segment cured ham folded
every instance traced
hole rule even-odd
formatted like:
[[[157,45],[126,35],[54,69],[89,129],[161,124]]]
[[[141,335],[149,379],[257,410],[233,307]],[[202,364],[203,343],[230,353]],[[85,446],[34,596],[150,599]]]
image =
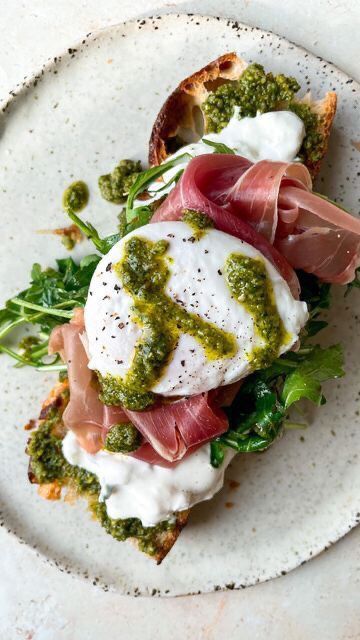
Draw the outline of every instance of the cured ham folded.
[[[214,394],[210,392],[196,395],[167,404],[161,403],[153,408],[142,412],[126,411],[128,417],[157,452],[168,461],[176,461],[181,459],[189,449],[206,442],[223,433],[228,429],[228,419],[222,410],[216,406]]]
[[[81,446],[90,453],[96,453],[103,445],[103,434],[114,424],[126,422],[127,418],[122,408],[114,406],[110,407],[103,404],[99,398],[99,391],[93,379],[93,373],[88,367],[88,358],[81,338],[84,328],[83,309],[76,309],[73,318],[70,322],[56,327],[52,332],[49,343],[49,354],[59,353],[68,368],[69,389],[70,395],[69,402],[63,414],[63,421],[65,426],[74,432]]]
[[[225,432],[229,425],[225,414],[216,404],[216,391],[187,398],[171,403],[160,404],[149,410],[140,412],[125,410],[121,407],[104,405],[99,398],[99,390],[93,378],[93,373],[88,367],[88,358],[83,342],[82,335],[85,329],[82,309],[77,309],[71,321],[55,328],[52,333],[49,345],[49,353],[58,352],[68,367],[70,399],[63,415],[63,420],[66,427],[74,432],[81,446],[90,453],[94,453],[102,447],[107,432],[112,425],[132,421],[144,437],[144,442],[133,455],[137,458],[153,464],[169,466],[183,458],[187,451],[191,450]]]
[[[303,164],[263,161],[253,164],[239,156],[222,154],[209,154],[196,157],[189,164],[177,185],[153,216],[152,221],[173,220],[180,219],[184,209],[193,209],[207,214],[214,222],[216,228],[236,236],[255,246],[276,266],[288,283],[294,295],[298,281],[293,269],[300,269],[312,273],[325,282],[345,284],[353,280],[360,263],[360,219],[353,217],[335,204],[312,192],[312,181],[307,169]]]

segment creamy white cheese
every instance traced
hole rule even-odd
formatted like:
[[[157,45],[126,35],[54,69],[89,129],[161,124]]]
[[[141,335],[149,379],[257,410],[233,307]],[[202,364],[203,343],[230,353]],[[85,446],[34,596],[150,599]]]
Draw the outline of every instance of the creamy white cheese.
[[[238,349],[234,357],[209,360],[202,346],[190,335],[182,334],[167,366],[161,377],[152,388],[154,392],[167,396],[192,395],[228,384],[248,375],[251,371],[249,355],[254,347],[264,345],[255,329],[253,319],[244,306],[232,296],[224,277],[225,261],[231,253],[238,253],[263,261],[272,285],[277,308],[288,335],[287,343],[280,346],[279,355],[290,349],[295,342],[308,317],[306,304],[294,299],[285,280],[264,256],[253,247],[235,237],[210,228],[199,241],[194,242],[193,231],[186,223],[178,221],[153,223],[136,230],[117,243],[98,265],[91,282],[85,309],[85,322],[90,360],[89,367],[104,375],[109,374],[124,377],[131,366],[135,345],[141,336],[141,329],[132,319],[133,299],[124,289],[113,267],[122,259],[125,245],[133,235],[154,241],[166,239],[169,244],[166,254],[171,275],[166,287],[167,295],[185,309],[235,336]]]
[[[191,158],[197,156],[214,152],[214,148],[205,143],[203,139],[225,144],[236,153],[254,162],[267,159],[275,161],[290,162],[294,160],[298,154],[305,136],[305,129],[303,121],[294,113],[290,111],[277,111],[260,114],[254,117],[246,117],[239,120],[239,110],[236,106],[233,116],[226,127],[219,133],[206,134],[202,139],[197,142],[184,146],[171,156],[173,159],[187,153],[188,157],[182,158],[177,165],[166,172],[161,181],[156,181],[150,185],[148,189],[152,196],[151,200],[145,201],[148,203],[161,196],[155,193],[162,188],[161,195],[168,193],[175,187],[174,182],[164,189],[164,184],[168,183],[181,169],[185,169]],[[140,201],[135,204],[139,205]]]
[[[79,466],[96,475],[101,485],[100,500],[104,500],[109,517],[116,518],[138,517],[144,526],[152,526],[162,521],[171,519],[176,512],[189,508],[202,501],[212,498],[223,486],[225,470],[236,453],[227,449],[224,462],[217,470],[210,465],[210,445],[204,445],[194,453],[172,468],[162,468],[119,453],[112,453],[102,450],[95,454],[90,454],[81,448],[73,434],[70,430],[66,435],[62,444],[64,457],[70,464]]]

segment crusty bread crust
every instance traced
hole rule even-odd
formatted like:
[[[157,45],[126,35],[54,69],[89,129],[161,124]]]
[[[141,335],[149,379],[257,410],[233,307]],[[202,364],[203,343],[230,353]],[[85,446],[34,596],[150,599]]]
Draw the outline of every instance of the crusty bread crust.
[[[233,52],[221,56],[181,82],[172,94],[167,98],[156,119],[151,134],[149,144],[149,166],[157,165],[164,161],[172,153],[169,149],[172,139],[177,139],[184,144],[197,140],[203,135],[205,124],[205,118],[201,110],[201,106],[207,98],[209,93],[224,83],[238,80],[248,65]],[[328,92],[322,100],[313,103],[308,94],[301,100],[307,103],[321,118],[321,129],[324,136],[324,142],[319,161],[307,165],[313,178],[317,175],[328,146],[328,140],[336,109],[337,98],[335,92]]]
[[[149,145],[149,162],[150,166],[159,164],[165,160],[168,155],[166,144],[169,139],[181,133],[186,136],[186,131],[189,136],[193,135],[194,139],[203,132],[198,131],[198,118],[200,114],[200,106],[206,99],[210,90],[213,90],[225,82],[238,79],[248,64],[242,60],[234,53],[228,53],[218,58],[184,80],[180,84],[168,98],[161,109],[155,121],[151,134]],[[184,139],[184,143],[192,141]]]
[[[156,560],[159,565],[171,549],[188,521],[190,510],[178,512],[174,528],[170,530],[161,532],[157,534],[156,542],[157,552],[149,557]],[[66,502],[72,504],[80,496],[76,491],[70,480],[66,482],[55,480],[52,482],[44,484],[40,484],[36,478],[32,470],[31,458],[30,456],[29,465],[28,476],[31,483],[39,485],[38,490],[39,495],[48,500],[59,500],[62,496],[62,489],[65,487],[68,493],[65,497]],[[45,420],[51,410],[55,408],[62,411],[65,409],[67,402],[64,398],[64,392],[68,387],[68,381],[56,383],[43,403],[39,418],[35,425],[38,426]],[[54,428],[54,434],[63,438],[67,430],[61,420]],[[129,538],[137,546],[136,538]]]

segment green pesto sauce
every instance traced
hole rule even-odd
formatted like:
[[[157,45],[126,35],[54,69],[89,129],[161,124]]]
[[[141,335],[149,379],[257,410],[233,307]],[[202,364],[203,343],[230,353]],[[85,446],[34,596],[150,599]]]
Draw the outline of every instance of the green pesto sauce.
[[[137,449],[141,443],[141,435],[134,425],[130,423],[125,423],[113,425],[106,436],[105,443],[105,449],[111,452],[117,452],[128,453]]]
[[[111,173],[100,176],[98,184],[102,197],[108,201],[117,204],[123,203],[126,199],[132,186],[140,172],[142,171],[141,162],[127,159],[124,159],[115,167]]]
[[[108,533],[118,540],[123,541],[130,537],[137,539],[140,550],[151,555],[156,554],[161,548],[159,537],[163,532],[171,530],[175,527],[174,523],[164,521],[152,527],[144,527],[138,518],[114,519],[107,515],[105,503],[99,502],[100,486],[95,475],[79,467],[70,465],[63,456],[61,444],[62,438],[52,434],[54,429],[57,425],[62,425],[61,418],[61,413],[59,409],[53,409],[48,415],[46,419],[30,437],[26,453],[31,457],[31,470],[39,484],[48,483],[57,480],[61,485],[65,485],[70,481],[75,487],[79,495],[87,499],[92,513]]]
[[[163,521],[152,527],[144,527],[138,518],[114,519],[109,517],[107,513],[105,503],[96,501],[91,507],[91,510],[104,528],[106,532],[119,541],[124,541],[129,538],[135,538],[138,542],[139,549],[145,553],[151,555],[155,555],[161,548],[161,544],[158,538],[163,532],[170,531],[175,528],[175,524],[168,521]]]
[[[61,443],[63,439],[53,434],[54,428],[60,423],[61,417],[58,409],[52,409],[45,420],[40,426],[31,436],[27,448],[27,453],[31,458],[31,470],[40,484],[53,482],[55,480],[59,480],[60,484],[70,479],[74,481],[77,489],[81,492],[88,492],[93,493],[100,492],[100,486],[95,475],[79,467],[70,465],[63,456]]]
[[[214,222],[205,214],[194,210],[188,209],[183,210],[182,220],[185,222],[192,228],[194,232],[194,236],[196,240],[200,240],[205,234],[208,229],[214,227]]]
[[[313,112],[309,106],[295,101],[295,95],[301,88],[295,78],[265,72],[264,68],[258,64],[253,64],[248,66],[237,82],[223,84],[210,94],[202,107],[206,117],[206,131],[219,133],[228,123],[233,115],[235,106],[239,107],[239,118],[256,116],[257,112],[263,113],[281,109],[289,109],[296,113],[304,122],[306,134],[300,152],[300,159],[304,162],[315,162],[320,158],[323,144],[323,136],[319,131],[321,122],[319,116]]]
[[[149,391],[161,376],[182,333],[188,334],[195,338],[203,348],[209,360],[233,357],[237,348],[234,336],[220,329],[213,324],[204,320],[195,314],[187,311],[179,304],[166,295],[165,289],[170,273],[165,254],[168,247],[167,241],[161,240],[155,243],[138,237],[133,237],[125,243],[124,258],[115,266],[115,270],[125,289],[133,297],[133,319],[142,329],[142,336],[135,347],[135,351],[131,366],[124,378],[108,375],[99,377],[102,390],[101,399],[106,404],[120,404],[130,409],[137,410],[144,409],[155,401],[155,394]]]
[[[254,370],[267,367],[278,357],[280,347],[286,339],[286,332],[274,301],[272,285],[267,273],[264,263],[260,260],[233,253],[227,258],[225,266],[225,279],[233,295],[247,310],[252,317],[257,332],[264,342],[264,346],[254,348],[249,355],[249,359],[252,364]]]
[[[207,131],[212,132],[219,132],[227,125],[233,114],[235,106],[239,107],[241,117],[249,116],[253,117],[259,112],[263,113],[268,111],[272,111],[292,101],[296,92],[301,88],[295,78],[285,76],[281,74],[275,76],[271,73],[266,74],[263,67],[258,64],[252,64],[247,67],[237,82],[223,84],[210,94],[203,106],[207,122]]]
[[[62,201],[63,209],[67,212],[78,212],[82,210],[88,203],[89,197],[89,191],[87,186],[85,182],[81,181],[76,181],[69,185],[69,186],[64,192]]]
[[[309,105],[296,102],[293,102],[287,107],[292,111],[303,121],[306,134],[302,146],[298,155],[301,161],[307,163],[315,163],[321,159],[323,151],[324,137],[320,130],[321,120],[319,116],[310,109]]]

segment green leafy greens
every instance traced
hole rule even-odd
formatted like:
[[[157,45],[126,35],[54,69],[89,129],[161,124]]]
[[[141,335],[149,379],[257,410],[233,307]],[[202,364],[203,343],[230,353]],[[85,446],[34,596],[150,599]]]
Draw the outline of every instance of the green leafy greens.
[[[321,388],[321,383],[344,375],[342,350],[339,344],[323,349],[317,345],[306,350],[306,353],[291,353],[281,357],[268,369],[254,373],[245,380],[233,404],[227,411],[229,419],[230,430],[211,443],[211,464],[217,468],[223,461],[226,447],[232,448],[239,452],[252,452],[265,450],[274,442],[286,426],[289,407],[304,397],[319,405],[325,401]]]
[[[62,370],[67,368],[57,358],[51,364],[44,361],[48,351],[48,342],[51,331],[55,326],[67,321],[72,317],[74,308],[84,306],[88,294],[88,290],[91,278],[100,259],[98,255],[92,254],[87,256],[77,264],[71,257],[57,260],[57,269],[49,268],[42,270],[40,265],[36,263],[32,266],[30,286],[16,296],[7,301],[4,308],[0,312],[0,351],[6,353],[18,361],[18,366],[27,365],[43,370]],[[20,342],[20,352],[14,351],[7,343],[11,333],[32,324],[37,333]]]
[[[174,167],[185,158],[190,158],[189,153],[184,153],[161,164],[153,167],[140,173],[137,177],[129,191],[125,209],[125,217],[126,225],[123,230],[124,235],[134,229],[148,223],[153,215],[154,207],[150,205],[146,205],[146,199],[143,205],[135,207],[135,201],[138,196],[144,193],[153,182],[161,177],[168,171]],[[177,173],[168,183],[164,183],[164,187],[158,190],[161,198],[161,192],[172,183],[178,181],[182,174],[183,170],[181,168]]]
[[[234,150],[227,146],[226,144],[212,141],[204,138],[202,140],[205,144],[214,148],[214,153],[221,154],[230,154],[235,155],[235,154]]]
[[[347,285],[347,290],[346,288],[345,296],[349,295],[354,288],[360,288],[360,266],[356,271],[354,280]]]
[[[301,345],[297,352],[289,352],[279,358],[268,368],[258,371],[246,378],[231,407],[227,410],[230,428],[227,432],[211,443],[211,462],[216,468],[223,462],[227,446],[239,452],[252,452],[265,450],[275,441],[287,426],[288,413],[291,406],[305,398],[319,405],[325,403],[321,383],[344,376],[342,350],[340,344],[324,348],[309,343],[308,338],[312,337],[326,326],[328,322],[319,319],[320,313],[330,307],[330,285],[319,282],[315,276],[300,272],[299,275],[303,300],[307,302],[310,317],[302,336]]]

